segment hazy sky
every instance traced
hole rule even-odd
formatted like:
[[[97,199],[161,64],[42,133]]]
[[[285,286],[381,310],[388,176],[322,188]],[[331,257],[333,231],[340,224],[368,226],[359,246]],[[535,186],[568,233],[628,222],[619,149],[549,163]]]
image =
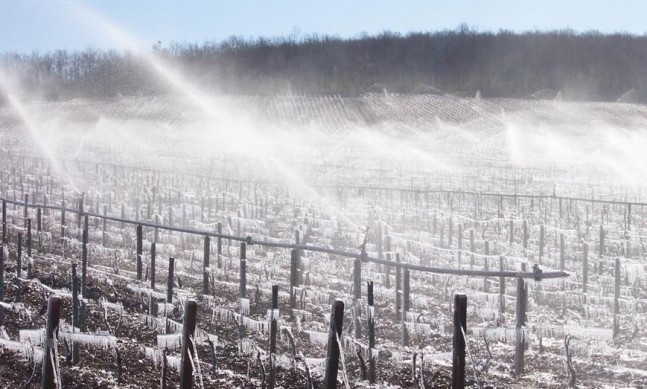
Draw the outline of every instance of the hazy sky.
[[[643,35],[647,30],[647,1],[641,0],[383,0],[262,0],[254,1],[232,0],[223,1],[155,0],[89,0],[76,2],[68,0],[0,0],[0,51],[43,52],[59,49],[81,49],[91,46],[97,48],[124,48],[124,41],[117,40],[106,31],[105,23],[96,24],[94,18],[87,18],[81,9],[97,14],[107,23],[117,26],[143,47],[149,47],[156,41],[202,42],[206,40],[221,40],[233,35],[248,37],[289,35],[294,32],[329,34],[345,37],[357,35],[362,32],[377,33],[386,30],[401,32],[453,29],[463,22],[481,31],[505,29],[517,31],[571,28],[577,31],[596,29],[602,32],[626,32]]]

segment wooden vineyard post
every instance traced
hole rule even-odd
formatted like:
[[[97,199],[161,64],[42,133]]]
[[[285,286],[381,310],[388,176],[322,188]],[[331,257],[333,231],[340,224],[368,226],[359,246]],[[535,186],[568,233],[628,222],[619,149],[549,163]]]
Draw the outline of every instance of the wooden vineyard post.
[[[527,287],[523,278],[517,278],[516,324],[515,347],[514,374],[519,377],[523,374],[524,369],[525,334],[524,336],[523,329],[526,321],[527,299]]]
[[[240,248],[239,280],[239,310],[241,317],[241,331],[243,330],[242,315],[249,315],[249,301],[247,298],[247,288],[246,265],[246,243],[241,241]]]
[[[246,288],[247,290],[246,269],[246,243],[242,242],[240,245],[240,255],[239,278],[239,296],[241,299],[247,297]]]
[[[37,225],[38,245],[38,252],[42,252],[42,235],[41,237],[42,229],[42,210],[39,206],[39,208],[37,208]]]
[[[73,332],[75,332],[75,329],[79,327],[79,303],[78,298],[79,288],[77,274],[77,264],[73,262],[72,267],[72,316]],[[73,342],[72,347],[72,364],[74,365],[79,362],[79,346],[77,342]]]
[[[509,245],[512,245],[514,242],[514,222],[515,221],[511,220],[509,222]]]
[[[565,266],[565,242],[564,233],[560,233],[560,270],[564,272]]]
[[[103,247],[107,247],[107,219],[104,217],[102,221],[102,245]],[[107,217],[108,210],[106,205],[104,205],[103,210],[103,215]]]
[[[16,270],[17,274],[17,278],[21,279],[22,275],[22,253],[23,237],[22,233],[19,232],[17,236],[17,266]]]
[[[527,249],[528,243],[528,226],[527,221],[525,218],[523,221],[522,228],[523,248],[524,250]]]
[[[339,344],[341,340],[343,325],[344,303],[340,300],[335,300],[332,304],[330,322],[329,336],[327,349],[326,366],[324,380],[324,389],[335,389],[337,385],[338,366],[340,355],[340,349]]]
[[[499,313],[502,318],[505,312],[505,284],[506,278],[502,276],[499,279]],[[504,256],[499,256],[499,269],[502,273],[505,269],[505,265],[504,267],[505,260]]]
[[[621,274],[621,267],[620,258],[616,258],[615,263],[614,271],[615,275],[614,280],[614,290],[613,321],[613,325],[612,334],[614,339],[618,336],[619,332],[619,315],[620,311],[619,300],[620,296]]]
[[[4,302],[4,246],[0,244],[0,302]],[[0,306],[0,326],[4,325],[3,324],[4,318],[4,308]]]
[[[173,284],[174,278],[175,260],[172,256],[171,258],[169,258],[168,274],[167,283],[167,295],[166,302],[170,305],[173,301]]]
[[[368,337],[369,359],[369,374],[368,372],[369,383],[374,384],[376,380],[376,363],[373,350],[375,349],[375,317],[374,296],[373,291],[374,285],[372,281],[367,281],[367,317]]]
[[[61,225],[60,230],[61,240],[64,245],[65,238],[66,220],[65,201],[64,196],[64,192],[62,195],[62,206],[60,224]]]
[[[485,271],[489,271],[489,256],[490,252],[489,247],[489,241],[485,241],[484,244],[484,269]],[[483,289],[485,293],[489,293],[489,281],[488,277],[484,277],[483,279],[484,283]]]
[[[23,214],[24,226],[27,227],[27,220],[29,219],[28,204],[29,200],[29,196],[28,194],[24,194],[24,210]]]
[[[6,202],[4,199],[2,202],[2,243],[3,245],[7,243],[7,235],[8,237],[7,230],[7,209]]]
[[[276,371],[275,362],[275,358],[277,347],[278,319],[278,285],[272,285],[271,309],[270,318],[270,342],[269,346],[270,358],[270,370],[268,382],[268,389],[273,389],[275,385],[275,375]]]
[[[458,269],[460,269],[461,265],[461,260],[463,245],[463,224],[461,223],[459,224],[458,225],[458,234],[457,238],[458,250],[457,255]]]
[[[395,310],[396,318],[400,317],[401,308],[401,304],[402,276],[401,275],[402,271],[400,266],[396,266],[396,274],[395,297]],[[400,253],[396,253],[396,263],[400,264]]]
[[[194,332],[195,333],[197,314],[197,303],[193,300],[188,300],[185,305],[183,326],[182,333],[181,358],[180,371],[180,389],[191,389],[193,386],[193,365],[198,363],[196,356]]]
[[[358,257],[354,260],[353,285],[353,301],[354,331],[354,335],[356,339],[361,338],[361,331],[360,312],[359,305],[360,307],[361,291],[361,261]]]
[[[390,262],[392,260],[391,249],[391,236],[387,235],[386,235],[384,240],[385,244],[386,255],[386,260]],[[385,265],[385,280],[384,287],[389,290],[391,286],[390,281],[391,266],[389,265]]]
[[[27,257],[27,278],[32,278],[33,274],[32,261],[32,232],[31,230],[32,222],[31,218],[28,218],[27,221],[26,237]]]
[[[545,228],[544,224],[541,224],[540,227],[539,247],[539,262],[541,265],[543,256],[544,251],[545,239]]]
[[[466,343],[463,332],[466,332],[467,302],[466,295],[454,295],[454,320],[453,347],[452,370],[452,389],[465,389],[465,356]]]
[[[79,210],[78,214],[77,215],[77,228],[81,229],[82,217],[84,214],[84,193],[81,193],[78,204]]]
[[[87,272],[88,258],[88,216],[86,215],[83,222],[82,243],[82,257],[81,280],[81,295],[84,296],[86,295]]]
[[[45,337],[45,352],[43,358],[41,378],[41,387],[45,389],[53,389],[57,387],[57,383],[54,377],[60,377],[60,372],[54,372],[57,370],[56,361],[53,357],[55,354],[55,335],[59,325],[62,304],[60,296],[51,296],[48,300],[47,321]]]
[[[203,272],[202,293],[205,295],[209,293],[209,277],[210,255],[210,239],[209,235],[204,237],[203,258]]]
[[[121,207],[120,212],[121,219],[125,219],[125,204],[123,203],[121,203]],[[124,227],[124,222],[121,222],[120,227],[122,230]],[[137,214],[138,210],[136,207],[135,211],[136,215],[135,218],[138,218]]]
[[[151,251],[150,272],[150,287],[153,291],[155,289],[156,277],[156,243],[152,241],[151,246]]]
[[[219,269],[222,269],[222,236],[221,238],[222,230],[222,223],[218,221],[217,228],[217,232],[218,236],[217,241],[217,265]]]
[[[292,310],[296,308],[296,292],[295,288],[299,287],[298,266],[298,250],[294,249],[291,252],[291,261],[290,284],[290,298],[289,303]]]
[[[582,274],[582,289],[583,293],[586,293],[588,289],[588,274],[589,270],[588,265],[588,256],[589,248],[587,243],[583,243],[583,256],[582,267],[583,265]]]
[[[469,240],[470,238],[470,270],[473,270],[475,257],[474,258],[475,246],[475,242],[474,237],[475,239],[475,234],[474,229],[470,229]]]
[[[407,313],[410,309],[410,273],[409,269],[405,268],[403,272],[402,303],[402,314],[401,318],[402,334],[402,343],[406,348],[409,344],[409,335],[408,330],[406,325],[407,319]]]
[[[136,230],[136,262],[137,280],[142,281],[142,263],[143,241],[143,229],[141,225],[137,225]]]
[[[298,277],[298,284],[301,285],[303,284],[304,268],[303,261],[301,261],[301,254],[302,256],[301,250],[297,250],[297,255]],[[296,245],[300,245],[301,239],[300,235],[300,231],[297,229],[295,229],[295,243]]]
[[[602,274],[602,258],[604,254],[605,242],[604,243],[605,236],[605,232],[603,226],[604,225],[600,225],[599,232],[599,257],[598,274]]]

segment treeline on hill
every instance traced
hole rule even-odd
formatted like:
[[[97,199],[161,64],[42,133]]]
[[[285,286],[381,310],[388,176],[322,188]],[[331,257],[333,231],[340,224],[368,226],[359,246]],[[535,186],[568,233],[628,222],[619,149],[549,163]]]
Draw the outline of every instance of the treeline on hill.
[[[428,33],[414,33],[403,35],[387,32],[374,36],[363,36],[349,39],[313,35],[249,40],[233,37],[221,42],[171,44],[165,47],[157,43],[152,49],[202,86],[220,93],[268,95],[282,93],[337,94],[345,96],[357,96],[367,92],[430,93],[446,93],[472,96],[478,91],[485,97],[527,97],[540,90],[560,91],[563,99],[574,100],[614,101],[630,89],[634,101],[647,101],[647,37],[624,34],[576,33],[569,31],[514,33],[503,31],[496,33],[479,33],[463,26],[456,30]],[[132,53],[89,49],[81,51],[23,55],[12,53],[0,54],[0,66],[9,69],[10,74],[19,74],[20,83],[26,90],[38,91],[41,97],[54,100],[78,97],[107,98],[119,95],[129,95],[167,93],[166,84],[155,77],[146,62]]]

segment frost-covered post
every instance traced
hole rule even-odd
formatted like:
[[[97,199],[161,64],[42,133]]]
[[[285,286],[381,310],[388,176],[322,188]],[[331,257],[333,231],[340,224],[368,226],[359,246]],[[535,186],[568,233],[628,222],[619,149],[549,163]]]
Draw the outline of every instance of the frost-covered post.
[[[343,327],[344,302],[340,300],[335,300],[332,304],[330,322],[329,337],[328,342],[326,362],[326,367],[324,379],[324,389],[335,389],[337,385],[338,366],[340,355],[340,345]]]
[[[603,225],[600,225],[599,230],[599,257],[601,258],[604,254],[605,243],[604,242],[605,237],[605,233]]]
[[[142,263],[143,241],[143,229],[141,225],[137,225],[136,230],[136,262],[137,280],[142,280]]]
[[[150,287],[153,291],[155,289],[156,277],[156,243],[152,241],[151,246],[151,251],[150,272]]]
[[[82,245],[82,257],[81,280],[81,295],[86,296],[87,273],[88,257],[88,216],[86,215],[83,222]]]
[[[517,377],[519,377],[524,373],[524,368],[525,335],[524,335],[523,330],[526,320],[527,298],[527,287],[523,278],[517,278],[516,324],[515,349],[515,363],[514,372]]]
[[[77,274],[77,264],[73,262],[72,267],[72,318],[73,332],[75,332],[75,328],[79,327],[79,305],[78,296],[79,290]],[[72,347],[72,364],[74,365],[79,362],[79,346],[77,342],[73,342]]]
[[[400,317],[401,307],[401,299],[402,279],[401,275],[402,271],[400,266],[396,266],[396,274],[395,297],[395,310],[396,318]],[[396,263],[400,264],[400,253],[396,253]]]
[[[17,278],[21,278],[22,276],[22,262],[21,264],[22,256],[22,245],[23,237],[21,232],[19,232],[17,238],[17,266],[16,270],[17,274]]]
[[[239,278],[239,296],[241,300],[247,297],[246,290],[246,245],[245,241],[240,244],[240,255]]]
[[[290,284],[290,308],[292,309],[296,308],[296,293],[295,288],[299,286],[298,269],[298,250],[294,249],[291,252],[291,261]]]
[[[369,383],[374,384],[376,380],[376,362],[373,353],[374,348],[375,350],[375,315],[374,298],[373,289],[374,285],[372,281],[368,281],[367,284],[367,317],[368,337],[369,359],[369,372],[368,376],[369,380]]]
[[[582,289],[583,293],[586,293],[588,289],[588,270],[589,272],[588,265],[588,256],[589,248],[587,243],[583,243],[583,257],[582,266],[583,266],[582,273]]]
[[[29,196],[28,194],[24,194],[24,205],[25,203],[24,210],[23,218],[24,222],[24,226],[27,227],[27,220],[29,219],[28,204],[29,200]]]
[[[271,307],[270,320],[270,341],[269,345],[270,361],[270,370],[268,382],[268,389],[273,389],[275,385],[275,356],[277,347],[278,319],[278,285],[272,285]]]
[[[463,245],[463,224],[459,222],[458,227],[458,232],[457,241],[458,249],[457,256],[458,268],[460,269],[461,264],[461,260]]]
[[[218,221],[217,226],[217,232],[218,236],[217,241],[217,265],[220,270],[222,267],[222,257],[221,259],[222,251],[222,237],[220,236],[222,233],[222,223]]]
[[[82,222],[82,217],[84,214],[84,193],[81,193],[78,204],[79,210],[77,217],[77,228],[81,228]]]
[[[465,385],[465,354],[466,342],[462,332],[466,332],[467,302],[466,295],[454,295],[454,320],[453,347],[452,370],[452,389],[464,389]]]
[[[303,284],[303,280],[304,272],[303,262],[301,259],[301,254],[302,256],[301,250],[297,250],[297,254],[298,274],[298,283],[299,285]],[[301,239],[300,235],[300,231],[297,229],[295,229],[295,243],[296,245],[300,245]]]
[[[522,229],[522,234],[523,234],[522,238],[523,246],[524,250],[527,249],[528,243],[528,224],[526,219],[523,220]]]
[[[55,372],[56,367],[54,363],[58,362],[54,359],[55,351],[55,337],[59,324],[62,303],[60,297],[56,296],[51,296],[48,300],[48,312],[45,339],[45,352],[43,358],[41,378],[41,387],[45,389],[53,389],[57,387],[57,383],[55,379],[60,373]]]
[[[4,301],[4,246],[0,244],[0,301]],[[0,325],[2,325],[2,308],[0,308]]]
[[[27,221],[26,241],[27,251],[27,278],[31,278],[33,274],[32,262],[31,258],[32,258],[32,222],[31,218],[28,218]]]
[[[159,227],[155,227],[154,230],[154,237],[153,242],[158,242],[159,240]],[[157,225],[161,225],[162,223],[161,218],[159,214],[156,214],[154,218],[155,220],[155,224]]]
[[[167,284],[167,294],[166,303],[171,304],[173,300],[173,286],[174,276],[175,260],[172,256],[169,259],[168,273]]]
[[[61,227],[60,230],[61,240],[64,244],[65,237],[66,217],[65,205],[64,192],[62,194],[62,206],[60,223]]]
[[[197,303],[193,300],[188,300],[185,305],[183,326],[182,333],[181,358],[180,375],[180,389],[189,389],[193,387],[193,365],[197,364],[194,335],[196,326],[197,310]]]
[[[125,205],[122,201],[121,206],[120,215],[121,219],[125,219]],[[120,227],[122,230],[124,227],[124,222],[121,222]],[[135,209],[135,213],[136,212],[139,210]],[[136,217],[137,219],[137,216]]]
[[[410,273],[409,269],[405,268],[403,272],[402,301],[402,314],[401,318],[402,334],[402,343],[405,347],[409,345],[409,335],[408,330],[406,325],[407,317],[407,313],[410,309]]]
[[[618,336],[619,332],[619,315],[620,311],[619,300],[620,296],[621,274],[621,267],[620,258],[616,258],[614,272],[615,272],[614,287],[614,302],[613,327],[612,332],[614,340]]]
[[[391,237],[387,234],[384,239],[384,248],[386,252],[386,259],[391,262]],[[385,281],[384,285],[386,289],[390,289],[390,278],[391,266],[386,264],[385,269]]]
[[[108,209],[107,205],[104,205],[103,210],[103,215],[104,217],[102,221],[102,246],[105,247],[107,246],[107,220],[105,217],[108,213]]]
[[[356,339],[361,338],[361,326],[359,309],[361,296],[361,261],[358,257],[354,260],[353,283],[353,298],[354,334]],[[362,255],[366,255],[365,254],[362,250]]]
[[[502,318],[505,312],[505,285],[506,277],[501,276],[499,280],[499,313]],[[505,269],[504,264],[505,260],[504,256],[499,256],[499,269],[502,273]]]
[[[51,182],[50,180],[50,185],[48,185],[48,190],[47,188],[48,193],[47,194],[43,194],[43,199],[44,209],[43,214],[44,212],[44,216],[49,216],[49,212],[48,205],[49,195],[51,192]]]
[[[209,277],[210,255],[210,239],[209,235],[204,237],[203,258],[203,282],[202,293],[206,295],[209,293]]]
[[[489,245],[489,241],[485,241],[484,244],[484,269],[485,271],[489,271],[489,258],[488,258],[490,254]],[[488,277],[484,277],[484,286],[483,290],[485,293],[489,293],[489,281]]]
[[[6,244],[7,242],[7,213],[6,200],[2,200],[2,244]]]
[[[473,270],[475,257],[474,258],[475,246],[475,233],[473,228],[471,228],[469,233],[470,245],[470,270]]]
[[[545,228],[544,224],[541,224],[540,227],[539,247],[539,263],[541,264],[542,259],[543,257],[545,241]]]
[[[564,233],[560,233],[560,270],[564,272],[565,266],[565,242]]]
[[[42,210],[39,206],[39,208],[37,208],[37,223],[38,243],[38,251],[42,253],[42,238],[41,234],[42,230]]]

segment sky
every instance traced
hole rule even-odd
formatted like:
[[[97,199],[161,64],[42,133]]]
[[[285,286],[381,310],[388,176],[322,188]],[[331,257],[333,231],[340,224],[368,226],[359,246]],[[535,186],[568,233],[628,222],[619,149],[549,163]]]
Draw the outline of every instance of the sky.
[[[45,0],[0,0],[0,52],[43,53],[58,49],[79,50],[91,47],[98,49],[118,49],[149,48],[156,42],[161,41],[163,47],[173,41],[178,42],[201,43],[205,41],[220,41],[234,35],[246,38],[264,36],[269,37],[316,33],[348,37],[358,36],[363,33],[374,34],[387,30],[400,33],[454,29],[463,23],[480,31],[496,31],[503,29],[519,32],[531,30],[551,30],[568,28],[578,31],[597,30],[604,33],[623,32],[642,35],[646,33],[647,0],[389,0],[259,0],[255,1],[235,0]],[[113,26],[129,39],[116,39],[113,31],[105,26]]]

